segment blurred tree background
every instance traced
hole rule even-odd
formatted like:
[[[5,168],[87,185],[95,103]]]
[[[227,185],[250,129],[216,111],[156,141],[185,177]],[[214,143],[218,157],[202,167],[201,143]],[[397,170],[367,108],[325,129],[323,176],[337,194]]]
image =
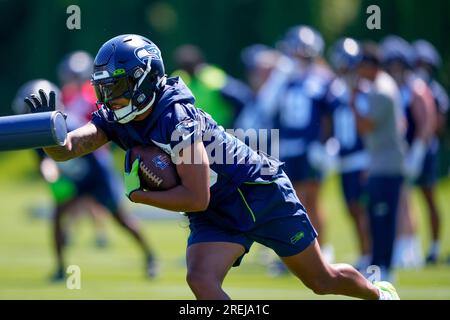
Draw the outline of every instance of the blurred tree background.
[[[450,88],[450,43],[447,32],[450,28],[450,2],[446,0],[249,0],[155,0],[112,1],[66,0],[47,1],[31,0],[0,0],[0,13],[1,64],[0,85],[3,101],[0,107],[0,115],[10,114],[10,104],[18,87],[27,80],[38,78],[46,78],[56,82],[56,66],[67,52],[77,49],[87,50],[94,55],[103,42],[116,35],[126,33],[137,33],[149,37],[161,48],[168,73],[173,70],[172,52],[179,44],[192,43],[201,47],[209,61],[222,67],[233,76],[242,77],[243,73],[239,55],[242,48],[254,43],[274,44],[290,26],[297,24],[310,24],[322,32],[328,45],[341,36],[378,40],[388,34],[395,33],[411,41],[420,38],[425,38],[435,44],[443,56],[444,66],[440,71],[439,78],[446,88]],[[382,30],[370,30],[366,27],[367,7],[374,4],[380,6],[382,15]],[[65,26],[69,15],[66,10],[69,5],[78,5],[81,10],[81,30],[70,30]],[[450,149],[450,139],[446,139],[446,155]]]

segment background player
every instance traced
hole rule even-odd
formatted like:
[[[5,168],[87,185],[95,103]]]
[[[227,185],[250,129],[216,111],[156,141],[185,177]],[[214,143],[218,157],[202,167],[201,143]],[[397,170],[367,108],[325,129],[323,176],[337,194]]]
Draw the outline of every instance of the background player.
[[[150,277],[157,275],[154,254],[139,231],[137,223],[125,210],[120,204],[120,199],[116,191],[121,186],[112,184],[112,177],[115,173],[102,163],[103,158],[96,152],[85,156],[74,159],[56,166],[50,158],[42,156],[42,161],[46,161],[47,166],[53,166],[53,171],[57,170],[56,175],[62,176],[54,181],[69,181],[71,190],[63,198],[56,196],[57,203],[53,218],[53,231],[57,266],[53,280],[63,280],[65,276],[64,247],[64,230],[63,223],[64,217],[74,205],[87,204],[86,210],[96,210],[100,206],[100,210],[109,212],[117,223],[132,235],[143,251],[145,256],[145,272]],[[16,105],[15,110],[28,110],[39,98],[44,101],[44,92],[39,89],[51,89],[56,96],[50,99],[61,101],[59,90],[55,85],[44,80],[35,80],[24,85],[18,92],[15,102],[22,101],[20,106]],[[69,131],[77,128],[83,123],[74,115],[68,113],[67,122]],[[50,184],[56,192],[61,192],[61,184]],[[57,106],[64,112],[63,105]],[[43,176],[50,176],[46,172]],[[83,202],[77,201],[81,198]],[[31,97],[24,100],[25,97]]]
[[[366,43],[356,49],[361,51],[360,61],[357,66],[358,79],[352,91],[351,106],[355,116],[358,131],[361,135],[370,158],[368,170],[368,203],[369,223],[371,232],[372,254],[371,264],[379,266],[382,280],[391,279],[391,270],[392,254],[396,231],[396,223],[401,189],[403,184],[404,154],[403,131],[402,132],[403,116],[399,91],[395,82],[381,67],[381,56],[377,45],[372,43]],[[362,113],[356,106],[356,98],[361,92],[366,95],[368,104],[367,113]]]
[[[405,138],[408,148],[405,160],[405,172],[407,180],[402,191],[399,216],[398,231],[393,259],[395,265],[402,267],[420,267],[423,263],[423,259],[420,240],[418,236],[418,230],[416,214],[411,205],[411,187],[419,176],[423,168],[427,150],[431,142],[435,131],[436,119],[436,109],[431,91],[425,82],[417,78],[411,71],[414,52],[412,46],[405,40],[397,36],[387,36],[380,45],[383,53],[383,64],[385,69],[395,80],[400,90],[403,110],[406,120],[406,129]]]
[[[437,122],[436,131],[431,140],[425,158],[422,170],[416,182],[420,187],[426,203],[430,220],[432,242],[428,250],[426,258],[426,263],[437,263],[440,253],[441,225],[440,212],[435,200],[435,189],[438,176],[439,166],[438,156],[440,149],[440,144],[438,136],[443,134],[445,131],[449,106],[449,98],[445,90],[439,82],[435,79],[435,75],[442,65],[441,57],[435,47],[428,41],[422,39],[414,42],[413,45],[415,51],[415,55],[414,71],[417,76],[427,83],[431,90],[434,98],[437,109]]]
[[[366,210],[366,201],[367,171],[369,163],[369,157],[364,147],[362,139],[357,130],[355,116],[350,106],[350,101],[356,76],[354,70],[359,61],[360,55],[358,42],[348,37],[337,41],[330,50],[330,62],[334,69],[337,77],[331,84],[328,97],[333,116],[334,136],[339,143],[339,164],[338,168],[341,178],[341,186],[348,211],[353,219],[359,243],[360,256],[354,266],[359,270],[365,270],[370,264],[371,258],[370,235]],[[355,106],[361,114],[367,114],[367,98],[363,93],[359,93],[355,101]]]
[[[325,233],[324,223],[325,218],[319,207],[318,197],[323,174],[328,168],[328,156],[323,145],[330,130],[330,126],[326,127],[328,111],[326,104],[326,95],[333,76],[329,69],[318,61],[324,49],[324,40],[318,31],[308,26],[299,25],[289,29],[280,45],[280,49],[287,55],[292,58],[295,64],[295,70],[279,97],[277,104],[277,111],[274,117],[274,126],[280,130],[280,158],[285,164],[285,169],[287,174],[293,182],[295,190],[305,204],[312,222],[319,234],[319,242],[322,246],[327,259],[333,260],[332,246],[326,246],[323,238]]]

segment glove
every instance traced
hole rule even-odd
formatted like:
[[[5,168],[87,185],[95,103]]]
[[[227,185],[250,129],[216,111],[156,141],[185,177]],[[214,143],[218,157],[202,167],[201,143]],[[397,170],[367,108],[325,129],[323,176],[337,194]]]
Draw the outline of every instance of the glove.
[[[414,140],[407,154],[405,159],[404,170],[406,176],[409,180],[413,181],[417,179],[421,172],[426,154],[426,146],[424,142],[420,140]]]
[[[140,157],[136,158],[136,159],[132,164],[130,169],[130,161],[131,149],[127,151],[125,158],[125,164],[124,177],[126,193],[125,193],[127,197],[131,200],[131,194],[135,191],[140,190],[140,179],[138,173],[140,161]]]
[[[54,91],[49,91],[49,96],[45,93],[43,89],[40,89],[39,92],[40,99],[35,94],[31,94],[30,97],[25,97],[24,101],[28,106],[31,112],[34,113],[48,112],[52,112],[56,110],[56,95]],[[67,118],[67,115],[63,113],[64,118]]]

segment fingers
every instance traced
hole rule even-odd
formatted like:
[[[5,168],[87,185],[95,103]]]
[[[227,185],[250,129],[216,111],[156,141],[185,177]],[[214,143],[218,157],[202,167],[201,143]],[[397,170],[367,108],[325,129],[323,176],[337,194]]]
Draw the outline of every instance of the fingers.
[[[49,96],[49,104],[48,104],[51,109],[54,110],[56,109],[56,96],[55,91],[50,91]]]
[[[38,92],[41,99],[42,106],[47,107],[45,106],[49,106],[48,101],[48,99],[47,95],[43,89],[40,89]]]
[[[27,105],[32,113],[34,113],[36,111],[36,107],[31,100],[28,97],[24,99],[24,101]]]
[[[36,97],[37,96],[33,94],[31,95],[30,96],[30,97],[35,107],[35,109],[37,109],[43,106],[42,105],[42,104],[40,100]]]

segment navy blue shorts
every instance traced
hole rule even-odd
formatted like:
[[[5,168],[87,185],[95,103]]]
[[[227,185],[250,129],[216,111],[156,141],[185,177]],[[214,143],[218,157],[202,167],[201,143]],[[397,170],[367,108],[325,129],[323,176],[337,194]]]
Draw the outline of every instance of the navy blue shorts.
[[[318,170],[312,167],[307,158],[306,153],[305,155],[283,159],[285,172],[294,183],[298,182],[315,181],[321,181],[323,177],[322,178],[322,173]]]
[[[212,206],[205,212],[187,214],[190,222],[190,235],[188,241],[188,246],[198,243],[211,242],[227,242],[241,244],[245,249],[244,255],[249,252],[251,246],[255,241],[274,250],[279,257],[288,257],[296,255],[306,249],[317,237],[317,233],[310,221],[304,208],[297,197],[290,181],[284,173],[275,182],[264,184],[244,184],[239,187],[231,198],[216,206]],[[240,266],[243,255],[235,262],[234,266]]]
[[[424,187],[430,187],[435,185],[437,181],[439,168],[438,161],[438,153],[430,150],[429,149],[424,160],[424,164],[420,175],[416,181],[416,185]]]
[[[362,202],[367,195],[367,178],[365,175],[365,171],[359,170],[361,171],[357,171],[346,173],[341,174],[341,185],[345,199],[347,203],[356,202]]]

